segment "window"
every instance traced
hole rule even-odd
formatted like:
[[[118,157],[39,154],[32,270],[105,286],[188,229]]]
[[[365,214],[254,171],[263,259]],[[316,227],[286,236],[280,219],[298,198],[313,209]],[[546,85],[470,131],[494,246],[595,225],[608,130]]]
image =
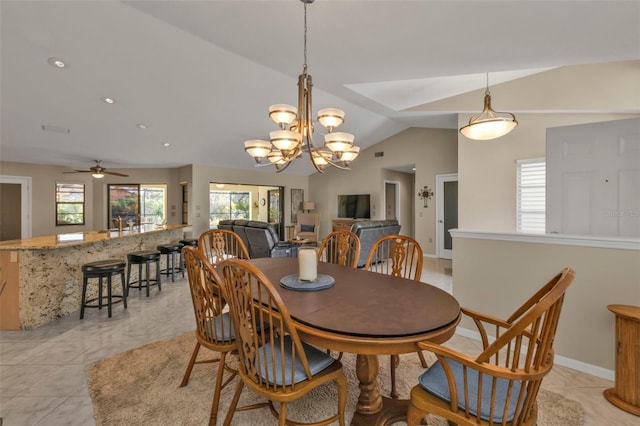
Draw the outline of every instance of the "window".
[[[84,212],[85,188],[83,184],[66,184],[58,183],[56,186],[56,226],[73,225],[84,225],[85,221]]]
[[[546,168],[545,159],[537,158],[538,159],[517,160],[517,232],[530,233],[545,233],[545,226]]]
[[[108,187],[109,201],[108,210],[109,222],[115,227],[117,218],[122,217],[127,224],[130,220],[135,224],[146,224],[161,223],[166,220],[166,185],[162,184],[110,184]]]
[[[220,220],[229,219],[250,219],[250,192],[228,191],[223,191],[217,190],[215,191],[210,191],[210,227],[217,226]]]
[[[140,210],[141,216],[141,223],[163,223],[166,219],[166,185],[140,185],[140,200],[141,206]]]

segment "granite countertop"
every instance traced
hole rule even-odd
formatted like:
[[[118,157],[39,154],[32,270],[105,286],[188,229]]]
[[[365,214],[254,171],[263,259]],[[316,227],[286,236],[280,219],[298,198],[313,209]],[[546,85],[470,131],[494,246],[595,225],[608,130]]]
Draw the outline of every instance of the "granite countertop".
[[[0,250],[40,249],[51,249],[91,243],[107,240],[139,236],[138,235],[190,227],[192,225],[165,225],[161,227],[152,224],[150,225],[142,225],[141,230],[136,226],[131,234],[126,228],[121,234],[118,230],[112,230],[81,232],[61,234],[57,235],[5,241],[0,242]]]

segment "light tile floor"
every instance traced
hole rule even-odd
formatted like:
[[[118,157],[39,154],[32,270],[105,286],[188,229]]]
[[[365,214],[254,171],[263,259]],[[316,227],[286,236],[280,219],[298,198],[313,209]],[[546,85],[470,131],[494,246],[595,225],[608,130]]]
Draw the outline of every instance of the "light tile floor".
[[[77,312],[31,331],[0,331],[0,414],[2,426],[35,425],[94,425],[92,405],[88,392],[87,367],[99,360],[117,353],[140,346],[154,340],[173,337],[194,329],[192,307],[186,278],[172,283],[167,281],[160,293],[154,287],[148,299],[143,292],[131,291],[128,309],[124,310],[121,305],[114,305],[113,317],[109,319],[105,310],[90,309],[86,311],[84,320],[80,320]],[[606,388],[613,386],[612,382],[556,365],[543,383],[543,387],[580,402],[585,410],[585,425],[639,426],[640,419],[614,407],[603,398],[602,391]],[[426,258],[422,280],[452,292],[451,261]],[[456,348],[477,350],[479,343],[467,338],[454,336],[449,343]]]

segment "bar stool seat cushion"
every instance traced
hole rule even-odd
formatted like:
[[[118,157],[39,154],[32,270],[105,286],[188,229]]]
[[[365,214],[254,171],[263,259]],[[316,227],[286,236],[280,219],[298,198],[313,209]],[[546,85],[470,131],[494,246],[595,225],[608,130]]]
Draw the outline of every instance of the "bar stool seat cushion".
[[[188,246],[197,247],[198,243],[198,240],[196,239],[183,239],[178,242],[184,246]]]
[[[106,259],[108,260],[103,260],[91,262],[83,265],[82,268],[83,274],[88,275],[105,275],[110,273],[115,274],[120,272],[125,269],[126,263],[118,259]]]
[[[156,260],[160,258],[160,252],[156,250],[144,250],[142,251],[131,252],[127,254],[129,261],[140,262]]]
[[[162,254],[172,253],[176,253],[180,252],[183,246],[183,244],[179,243],[172,243],[168,244],[157,245],[157,250]]]

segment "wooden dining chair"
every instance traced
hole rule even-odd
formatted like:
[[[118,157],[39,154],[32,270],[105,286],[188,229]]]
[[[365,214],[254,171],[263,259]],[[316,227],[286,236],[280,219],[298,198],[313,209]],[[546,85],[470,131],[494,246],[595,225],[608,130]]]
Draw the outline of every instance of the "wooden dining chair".
[[[423,252],[418,242],[412,238],[404,235],[393,234],[381,237],[374,243],[369,253],[364,269],[374,272],[419,281],[421,277],[423,260]],[[391,355],[390,361],[391,397],[397,399],[399,397],[396,384],[396,370],[399,364],[400,359],[398,355]],[[425,357],[419,349],[417,353],[424,369],[428,367]]]
[[[472,319],[478,328],[483,343],[483,351],[476,358],[430,342],[419,342],[419,346],[434,353],[438,359],[419,379],[419,384],[412,389],[407,421],[409,425],[418,425],[426,414],[431,413],[445,418],[451,423],[462,425],[535,425],[537,420],[537,395],[543,379],[552,368],[554,355],[553,343],[566,290],[574,279],[576,272],[566,267],[539,290],[507,319],[503,320],[462,308],[463,313]]]
[[[224,286],[236,330],[240,379],[223,425],[229,425],[236,411],[265,407],[269,407],[272,414],[278,418],[279,425],[292,424],[301,424],[287,419],[287,404],[303,396],[318,386],[335,381],[338,390],[337,413],[330,418],[307,424],[316,425],[326,425],[337,421],[343,426],[347,393],[347,382],[342,370],[342,364],[323,352],[301,341],[287,308],[272,284],[260,270],[248,262],[240,259],[230,259],[222,262],[220,266],[224,281]],[[242,407],[236,407],[244,386],[265,397],[268,402]],[[279,402],[279,410],[275,409],[274,402]]]
[[[196,344],[180,386],[187,386],[194,364],[211,363],[218,363],[216,378],[209,422],[210,425],[216,425],[217,415],[221,390],[237,375],[237,370],[226,365],[226,355],[236,349],[235,334],[235,329],[229,313],[225,311],[226,302],[220,287],[221,279],[213,267],[199,250],[191,246],[185,246],[182,250],[184,261],[186,266],[196,322]],[[219,357],[203,360],[196,360],[201,346],[219,353]],[[223,377],[225,371],[231,373],[223,384]]]
[[[245,259],[250,259],[249,254],[246,246],[239,235],[232,231],[224,229],[214,229],[203,232],[198,239],[198,248],[205,256],[209,262],[215,266],[225,259],[235,257]]]
[[[356,268],[360,253],[360,240],[356,234],[347,230],[334,231],[329,234],[323,239],[318,251],[318,261],[321,261]]]
[[[404,235],[387,235],[380,238],[374,243],[370,251],[364,269],[371,271],[419,281],[422,273],[423,256],[423,252],[418,242],[412,238]]]

